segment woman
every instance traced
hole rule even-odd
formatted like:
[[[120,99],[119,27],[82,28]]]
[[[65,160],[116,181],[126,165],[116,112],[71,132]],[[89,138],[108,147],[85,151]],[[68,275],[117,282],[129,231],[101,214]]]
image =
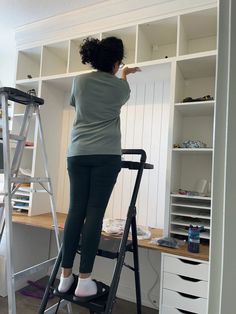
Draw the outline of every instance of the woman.
[[[68,171],[70,182],[70,204],[64,232],[62,263],[62,272],[58,288],[59,292],[64,293],[69,290],[74,280],[72,273],[73,262],[81,235],[81,256],[78,283],[74,293],[77,298],[95,296],[98,290],[97,283],[91,279],[91,275],[95,258],[99,243],[105,210],[121,167],[121,145],[120,122],[120,109],[130,97],[130,89],[126,78],[128,74],[137,72],[140,68],[130,68],[126,67],[122,70],[121,79],[115,76],[119,69],[124,56],[124,50],[122,40],[115,37],[109,37],[100,41],[93,38],[87,38],[82,45],[80,51],[83,64],[89,63],[96,71],[78,76],[74,79],[70,104],[75,107],[76,114],[71,136],[71,142],[68,152]]]

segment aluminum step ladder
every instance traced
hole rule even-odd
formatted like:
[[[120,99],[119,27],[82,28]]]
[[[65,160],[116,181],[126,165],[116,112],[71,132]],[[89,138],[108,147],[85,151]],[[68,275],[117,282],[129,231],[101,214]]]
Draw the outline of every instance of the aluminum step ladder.
[[[59,299],[57,306],[56,313],[60,307],[61,300],[66,300],[72,303],[74,303],[89,310],[91,314],[99,313],[100,314],[111,314],[116,300],[116,295],[123,266],[127,267],[134,272],[136,293],[137,314],[142,314],[140,280],[139,271],[138,248],[137,234],[136,217],[136,202],[140,185],[143,172],[144,169],[153,169],[153,165],[146,163],[146,154],[144,150],[140,149],[126,149],[121,151],[123,155],[136,155],[140,156],[140,162],[130,161],[122,161],[122,168],[126,168],[132,170],[136,170],[137,172],[136,178],[128,211],[124,230],[122,238],[101,237],[101,239],[98,250],[97,255],[107,258],[117,260],[109,290],[107,294],[101,297],[95,298],[88,302],[80,302],[74,300],[73,295],[76,286],[77,276],[75,276],[75,280],[70,290],[66,294],[59,293],[55,284],[55,280],[61,264],[62,256],[62,248],[61,248],[50,277],[45,292],[38,314],[42,314],[47,313],[47,305],[50,293],[54,293]],[[125,256],[128,251],[133,253],[133,266],[127,265],[125,263]],[[131,240],[128,239],[130,230],[130,227],[132,236]],[[77,253],[80,253],[80,244],[77,251]]]
[[[48,162],[40,113],[40,106],[44,105],[44,100],[36,96],[35,90],[30,90],[28,94],[17,89],[8,87],[0,88],[0,105],[2,112],[2,137],[3,153],[4,185],[3,200],[4,210],[0,218],[0,241],[5,228],[6,236],[6,252],[7,274],[8,306],[8,314],[16,314],[15,281],[21,278],[27,278],[27,276],[43,269],[47,269],[54,264],[55,258],[50,259],[14,274],[14,270],[12,256],[13,237],[12,228],[12,214],[13,210],[12,203],[12,199],[15,194],[23,183],[36,183],[41,187],[41,191],[47,192],[49,196],[51,211],[54,227],[56,242],[58,251],[60,247],[59,232],[55,207],[55,203],[52,184],[49,174],[48,167]],[[19,171],[28,134],[31,120],[35,114],[39,137],[42,149],[43,165],[45,174],[45,178],[37,177],[26,178],[19,175]],[[8,101],[12,101],[18,104],[25,105],[25,111],[21,127],[19,134],[10,134],[9,127]],[[11,149],[10,144],[13,140],[16,144],[14,154],[11,154]],[[68,303],[68,312],[71,313],[71,307]]]

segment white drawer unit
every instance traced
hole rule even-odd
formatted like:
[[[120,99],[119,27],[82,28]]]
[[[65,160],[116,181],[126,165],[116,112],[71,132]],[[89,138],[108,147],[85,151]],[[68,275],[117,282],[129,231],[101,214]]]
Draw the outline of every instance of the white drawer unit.
[[[208,263],[202,261],[183,258],[181,257],[177,257],[166,255],[165,254],[163,264],[164,268],[164,272],[167,272],[181,275],[185,276],[202,280],[208,281],[208,272],[209,268]]]
[[[197,314],[196,312],[192,312],[184,310],[183,310],[176,308],[168,306],[163,305],[162,308],[162,313],[169,314]]]
[[[208,302],[208,275],[209,267],[208,262],[204,261],[187,258],[179,256],[175,256],[170,254],[162,253],[161,289],[160,300],[160,314],[207,314]]]
[[[165,289],[169,289],[180,292],[204,298],[207,298],[208,290],[208,282],[197,279],[169,273],[165,272],[164,271],[163,278],[163,288]]]
[[[207,314],[207,299],[202,298],[194,296],[188,294],[184,294],[179,292],[165,289],[163,289],[163,305],[167,305],[176,308],[199,314]]]

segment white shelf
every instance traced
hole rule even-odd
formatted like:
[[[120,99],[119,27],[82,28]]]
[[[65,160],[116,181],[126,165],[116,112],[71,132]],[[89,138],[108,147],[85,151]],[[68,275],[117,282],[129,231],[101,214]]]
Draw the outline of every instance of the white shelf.
[[[186,210],[182,209],[178,209],[178,210],[172,208],[172,210],[171,215],[175,216],[188,217],[195,218],[199,218],[211,220],[209,213],[204,210],[200,210],[198,209],[192,210],[188,209]],[[173,221],[172,219],[171,221]]]
[[[29,205],[30,201],[29,200],[25,200],[18,198],[20,199],[16,198],[14,198],[11,200],[19,203],[23,203],[27,204],[28,203]]]
[[[30,196],[30,192],[26,193],[27,192],[22,192],[18,191],[20,192],[15,192],[14,195],[22,196],[26,196],[29,197]]]
[[[176,56],[177,44],[177,17],[172,17],[174,18],[170,18],[148,23],[142,24],[138,26],[138,41],[137,58],[137,62],[147,61],[161,59],[168,58]]]
[[[27,76],[30,75],[32,76],[32,79],[38,78],[40,76],[40,72],[41,54],[42,48],[40,47],[36,47],[34,48],[23,50],[18,52],[17,73],[17,80],[27,80]]]
[[[189,208],[204,209],[211,210],[211,206],[209,206],[211,205],[207,206],[204,204],[200,204],[200,201],[198,205],[198,203],[190,202],[186,203],[188,202],[184,203],[172,202],[171,205],[173,206],[184,207]]]
[[[154,17],[147,22],[143,19],[131,25],[111,30],[97,31],[100,33],[87,35],[100,39],[110,36],[115,36],[123,40],[125,48],[125,56],[124,63],[129,66],[139,66],[143,72],[129,77],[129,83],[136,88],[139,83],[148,87],[149,82],[161,80],[172,84],[168,88],[171,98],[175,102],[174,111],[173,144],[180,144],[187,139],[199,140],[207,144],[207,148],[199,149],[172,149],[172,169],[171,190],[176,191],[180,188],[193,191],[197,182],[203,178],[210,182],[212,177],[211,168],[212,164],[214,113],[215,101],[180,103],[186,97],[198,98],[206,95],[215,96],[216,36],[216,22],[217,18],[216,9],[207,9],[174,16],[161,18],[161,16]],[[62,155],[64,142],[68,140],[68,132],[73,119],[73,114],[68,105],[73,80],[75,76],[93,71],[89,65],[82,65],[79,52],[80,46],[87,34],[78,32],[75,37],[60,42],[44,43],[39,47],[22,50],[19,54],[16,79],[16,87],[26,92],[30,89],[34,88],[39,96],[45,99],[46,106],[42,106],[42,117],[49,126],[47,119],[49,115],[53,118],[53,126],[64,136],[57,139],[48,133],[46,140],[50,147],[49,152],[49,162],[51,162],[52,176],[55,180],[56,190],[59,185],[58,169],[60,169],[61,159],[56,163],[52,163],[56,149],[57,155]],[[170,216],[181,216],[192,217],[196,215],[203,220],[208,213],[210,221],[211,198],[171,194],[171,200],[172,204]],[[32,173],[40,171],[39,166],[40,157],[38,153],[37,147],[26,147],[27,153],[24,154],[22,168],[33,168]],[[40,208],[49,208],[44,198],[33,195],[34,190],[29,188],[29,192],[16,191],[16,196],[27,194],[32,202],[31,214],[37,213]],[[17,135],[23,112],[24,106],[14,106],[13,130]],[[28,140],[35,142],[35,122],[32,126]],[[163,105],[163,115],[169,115]],[[28,74],[32,75],[32,79],[27,78]],[[149,110],[149,103],[144,110]],[[173,76],[176,67],[176,77]],[[19,209],[27,210],[23,206]],[[159,110],[158,105],[154,110]],[[61,191],[64,185],[60,186]],[[167,90],[167,86],[162,87]]]
[[[185,231],[179,228],[173,227],[172,225],[170,232],[172,234],[187,236],[188,236],[188,232],[187,230]],[[210,232],[206,231],[207,232],[201,232],[200,234],[200,238],[209,240],[210,238]]]
[[[42,69],[42,74],[40,75],[44,76],[62,74],[67,72],[68,58],[69,41],[65,41],[57,43],[43,46]]]
[[[189,58],[185,60],[181,60],[177,61],[178,66],[181,71],[184,78],[187,79],[199,78],[206,77],[210,77],[215,76],[216,66],[216,57],[215,52],[213,55],[197,57],[198,58]],[[198,97],[202,96],[204,95],[198,95],[200,96]]]
[[[202,200],[211,201],[211,197],[203,196],[198,196],[184,195],[173,193],[171,193],[171,197],[182,198],[191,199]]]
[[[172,217],[171,224],[176,225],[184,226],[188,227],[190,225],[204,226],[204,228],[209,230],[210,228],[210,222],[208,221],[204,218],[204,220],[197,218],[190,217],[184,216],[188,218],[186,219],[185,219],[182,217],[175,217],[177,218]]]
[[[213,152],[213,148],[174,148],[172,149],[174,152],[187,153],[211,153]]]
[[[189,13],[180,16],[179,46],[179,54],[181,55],[195,53],[200,51],[204,51],[216,49],[216,44],[217,22],[217,11],[216,7],[211,9]]]
[[[29,207],[27,206],[19,206],[13,205],[13,208],[18,209],[22,209],[28,211],[29,209]]]
[[[177,110],[183,117],[202,116],[212,116],[214,113],[214,109],[215,101],[213,100],[211,101],[200,101],[194,102],[176,103],[175,106],[175,110]]]

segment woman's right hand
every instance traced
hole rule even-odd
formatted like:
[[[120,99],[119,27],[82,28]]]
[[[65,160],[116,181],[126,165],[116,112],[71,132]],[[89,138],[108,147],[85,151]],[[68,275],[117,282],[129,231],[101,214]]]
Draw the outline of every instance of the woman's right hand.
[[[139,72],[142,70],[138,67],[126,67],[122,69],[122,73],[121,78],[126,80],[127,75],[137,73],[135,72]]]

